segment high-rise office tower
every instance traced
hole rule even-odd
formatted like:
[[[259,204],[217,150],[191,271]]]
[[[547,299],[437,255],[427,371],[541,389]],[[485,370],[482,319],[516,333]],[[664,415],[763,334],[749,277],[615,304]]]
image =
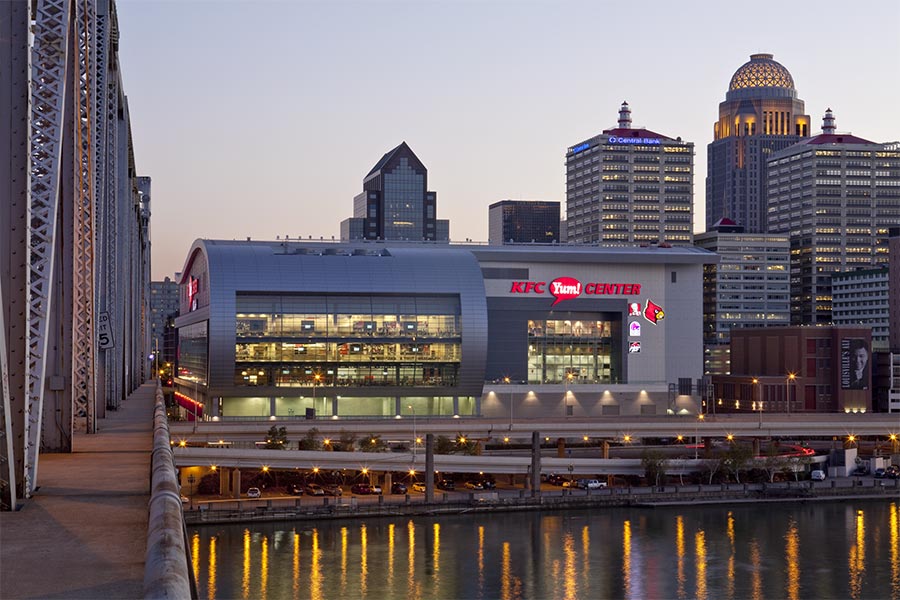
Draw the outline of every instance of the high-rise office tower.
[[[834,118],[829,108],[824,118],[822,133],[772,155],[768,162],[768,219],[770,232],[788,234],[791,239],[791,299],[792,323],[796,325],[828,324],[832,322],[832,273],[864,269],[887,264],[889,227],[900,222],[900,144],[872,142],[849,134],[836,132]]]
[[[753,54],[751,59],[737,70],[731,79],[725,101],[719,104],[719,117],[714,126],[714,141],[708,145],[708,170],[706,182],[706,230],[725,216],[746,228],[747,233],[766,232],[766,159],[773,153],[796,143],[809,135],[809,116],[805,114],[804,102],[798,99],[791,74],[769,54]]]
[[[671,138],[640,127],[633,127],[629,105],[625,101],[620,108],[618,126],[568,148],[566,155],[567,181],[566,217],[568,242],[613,244],[664,243],[691,244],[693,240],[692,217],[693,143]]]
[[[526,201],[505,200],[489,205],[489,244],[498,245],[512,243],[560,243],[560,203],[551,201]]]
[[[372,240],[449,241],[449,221],[436,219],[436,193],[427,189],[427,169],[405,142],[385,154],[364,178],[362,193],[354,197],[354,216],[341,222],[341,240],[367,239]]]
[[[719,263],[704,264],[703,284],[704,346],[704,372],[708,374],[726,374],[730,372],[730,332],[735,328],[785,326],[790,323],[790,274],[789,239],[787,235],[773,234],[745,233],[744,228],[727,219],[723,219],[709,231],[695,235],[695,245],[719,254]]]

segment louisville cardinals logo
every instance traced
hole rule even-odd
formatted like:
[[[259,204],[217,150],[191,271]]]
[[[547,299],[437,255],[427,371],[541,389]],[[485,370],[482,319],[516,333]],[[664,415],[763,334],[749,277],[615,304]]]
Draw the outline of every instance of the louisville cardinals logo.
[[[657,324],[659,323],[657,322],[665,317],[664,309],[648,299],[644,311],[644,316],[650,323]]]

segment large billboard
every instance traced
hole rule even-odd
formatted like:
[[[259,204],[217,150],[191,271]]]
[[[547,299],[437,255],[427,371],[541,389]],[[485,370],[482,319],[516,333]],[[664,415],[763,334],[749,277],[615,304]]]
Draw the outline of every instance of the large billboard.
[[[841,389],[869,389],[869,380],[871,351],[867,340],[860,338],[843,338],[841,342]]]

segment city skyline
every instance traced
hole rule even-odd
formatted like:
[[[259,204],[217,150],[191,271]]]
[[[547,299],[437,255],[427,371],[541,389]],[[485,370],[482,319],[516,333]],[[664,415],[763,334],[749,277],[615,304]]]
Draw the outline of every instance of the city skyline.
[[[565,201],[565,153],[568,146],[615,126],[621,102],[630,104],[634,123],[695,144],[694,232],[704,231],[706,152],[731,75],[754,53],[768,52],[791,72],[811,119],[811,135],[819,133],[826,108],[834,111],[838,130],[878,142],[900,140],[900,83],[889,75],[900,70],[900,5],[880,5],[865,13],[840,2],[809,3],[796,12],[809,18],[792,26],[712,27],[703,13],[712,7],[644,3],[637,22],[615,5],[527,3],[454,3],[213,3],[125,2],[118,5],[124,82],[131,112],[138,174],[152,177],[152,278],[157,281],[180,270],[191,243],[198,238],[340,237],[340,221],[353,214],[352,202],[366,173],[386,150],[406,140],[429,170],[429,187],[440,192],[437,219],[449,219],[451,241],[487,241],[488,205],[506,199]],[[730,7],[716,7],[716,23],[740,23],[744,13]],[[834,52],[836,41],[854,39]]]

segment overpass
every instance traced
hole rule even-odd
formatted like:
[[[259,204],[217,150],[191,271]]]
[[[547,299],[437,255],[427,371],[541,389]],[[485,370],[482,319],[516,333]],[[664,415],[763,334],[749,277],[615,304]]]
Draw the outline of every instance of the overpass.
[[[701,420],[694,416],[644,416],[577,419],[570,418],[509,420],[477,418],[325,419],[308,420],[300,418],[291,419],[202,422],[174,422],[169,425],[172,438],[194,444],[213,445],[221,441],[250,443],[264,440],[271,426],[285,427],[289,441],[296,441],[315,428],[321,438],[337,439],[342,432],[364,435],[377,435],[386,440],[411,440],[429,433],[451,437],[462,434],[468,438],[498,442],[530,439],[532,431],[539,431],[541,436],[580,440],[584,438],[629,441],[647,437],[701,437],[724,438],[730,435],[739,438],[785,437],[789,438],[866,436],[885,439],[900,435],[900,419],[896,414],[882,413],[849,414],[827,413],[808,414],[756,413],[752,414],[705,414]]]

